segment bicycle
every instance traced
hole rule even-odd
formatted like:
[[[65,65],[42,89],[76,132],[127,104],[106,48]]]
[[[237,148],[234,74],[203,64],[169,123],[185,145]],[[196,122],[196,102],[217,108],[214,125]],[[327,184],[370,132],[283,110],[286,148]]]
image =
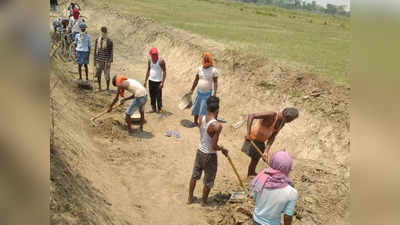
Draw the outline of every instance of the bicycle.
[[[63,32],[62,35],[61,50],[61,54],[63,57],[65,61],[75,61],[76,57],[76,50],[75,52],[76,47],[73,40],[72,39],[72,33]]]
[[[65,60],[66,59],[68,58],[68,51],[69,45],[68,41],[69,37],[68,39],[69,34],[68,33],[64,31],[62,34],[61,47],[61,54]]]
[[[63,48],[63,33],[64,33],[63,29],[59,28],[57,28],[56,31],[53,32],[51,36],[51,45],[52,51],[51,56],[52,55],[56,52]]]
[[[76,47],[75,43],[71,43],[69,47],[69,55],[68,53],[69,57],[69,60],[74,61],[76,61]]]

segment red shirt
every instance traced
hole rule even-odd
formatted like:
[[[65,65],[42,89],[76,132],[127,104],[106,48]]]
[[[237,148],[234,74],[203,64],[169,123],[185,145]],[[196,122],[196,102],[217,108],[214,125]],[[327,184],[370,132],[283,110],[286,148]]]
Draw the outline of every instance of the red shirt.
[[[78,19],[80,14],[79,9],[75,9],[77,8],[73,9],[73,17],[76,21]]]

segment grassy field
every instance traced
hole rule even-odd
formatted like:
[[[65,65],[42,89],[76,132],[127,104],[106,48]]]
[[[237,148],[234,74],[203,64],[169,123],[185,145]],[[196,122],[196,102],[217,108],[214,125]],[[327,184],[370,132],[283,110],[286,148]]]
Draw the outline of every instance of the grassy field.
[[[287,10],[269,6],[261,6],[250,4],[237,3],[232,0],[113,0],[114,5],[137,15],[149,17],[159,22],[167,24],[228,44],[236,49],[256,55],[261,55],[277,61],[285,63],[300,70],[325,76],[330,80],[340,83],[349,83],[350,55],[350,20],[346,18],[296,11]]]

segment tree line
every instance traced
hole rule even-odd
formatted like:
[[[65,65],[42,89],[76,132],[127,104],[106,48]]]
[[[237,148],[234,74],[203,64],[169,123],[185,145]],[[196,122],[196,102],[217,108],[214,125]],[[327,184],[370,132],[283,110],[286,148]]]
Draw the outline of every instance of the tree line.
[[[350,16],[350,11],[347,11],[345,5],[338,5],[330,4],[328,3],[325,7],[320,5],[315,1],[309,2],[307,2],[303,0],[236,0],[240,2],[250,3],[261,4],[278,6],[279,7],[289,9],[298,9],[307,11],[318,12],[333,15]]]

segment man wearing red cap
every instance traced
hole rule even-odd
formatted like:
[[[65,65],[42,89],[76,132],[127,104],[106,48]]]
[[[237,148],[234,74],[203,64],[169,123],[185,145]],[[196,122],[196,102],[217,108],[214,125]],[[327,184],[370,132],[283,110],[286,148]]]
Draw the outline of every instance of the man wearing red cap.
[[[164,60],[159,58],[159,56],[157,48],[152,48],[149,52],[151,59],[148,60],[148,67],[145,80],[144,87],[147,87],[147,82],[149,82],[149,91],[151,100],[152,112],[161,112],[162,108],[162,90],[164,86],[164,81],[165,83],[167,73],[166,72],[166,65]]]

